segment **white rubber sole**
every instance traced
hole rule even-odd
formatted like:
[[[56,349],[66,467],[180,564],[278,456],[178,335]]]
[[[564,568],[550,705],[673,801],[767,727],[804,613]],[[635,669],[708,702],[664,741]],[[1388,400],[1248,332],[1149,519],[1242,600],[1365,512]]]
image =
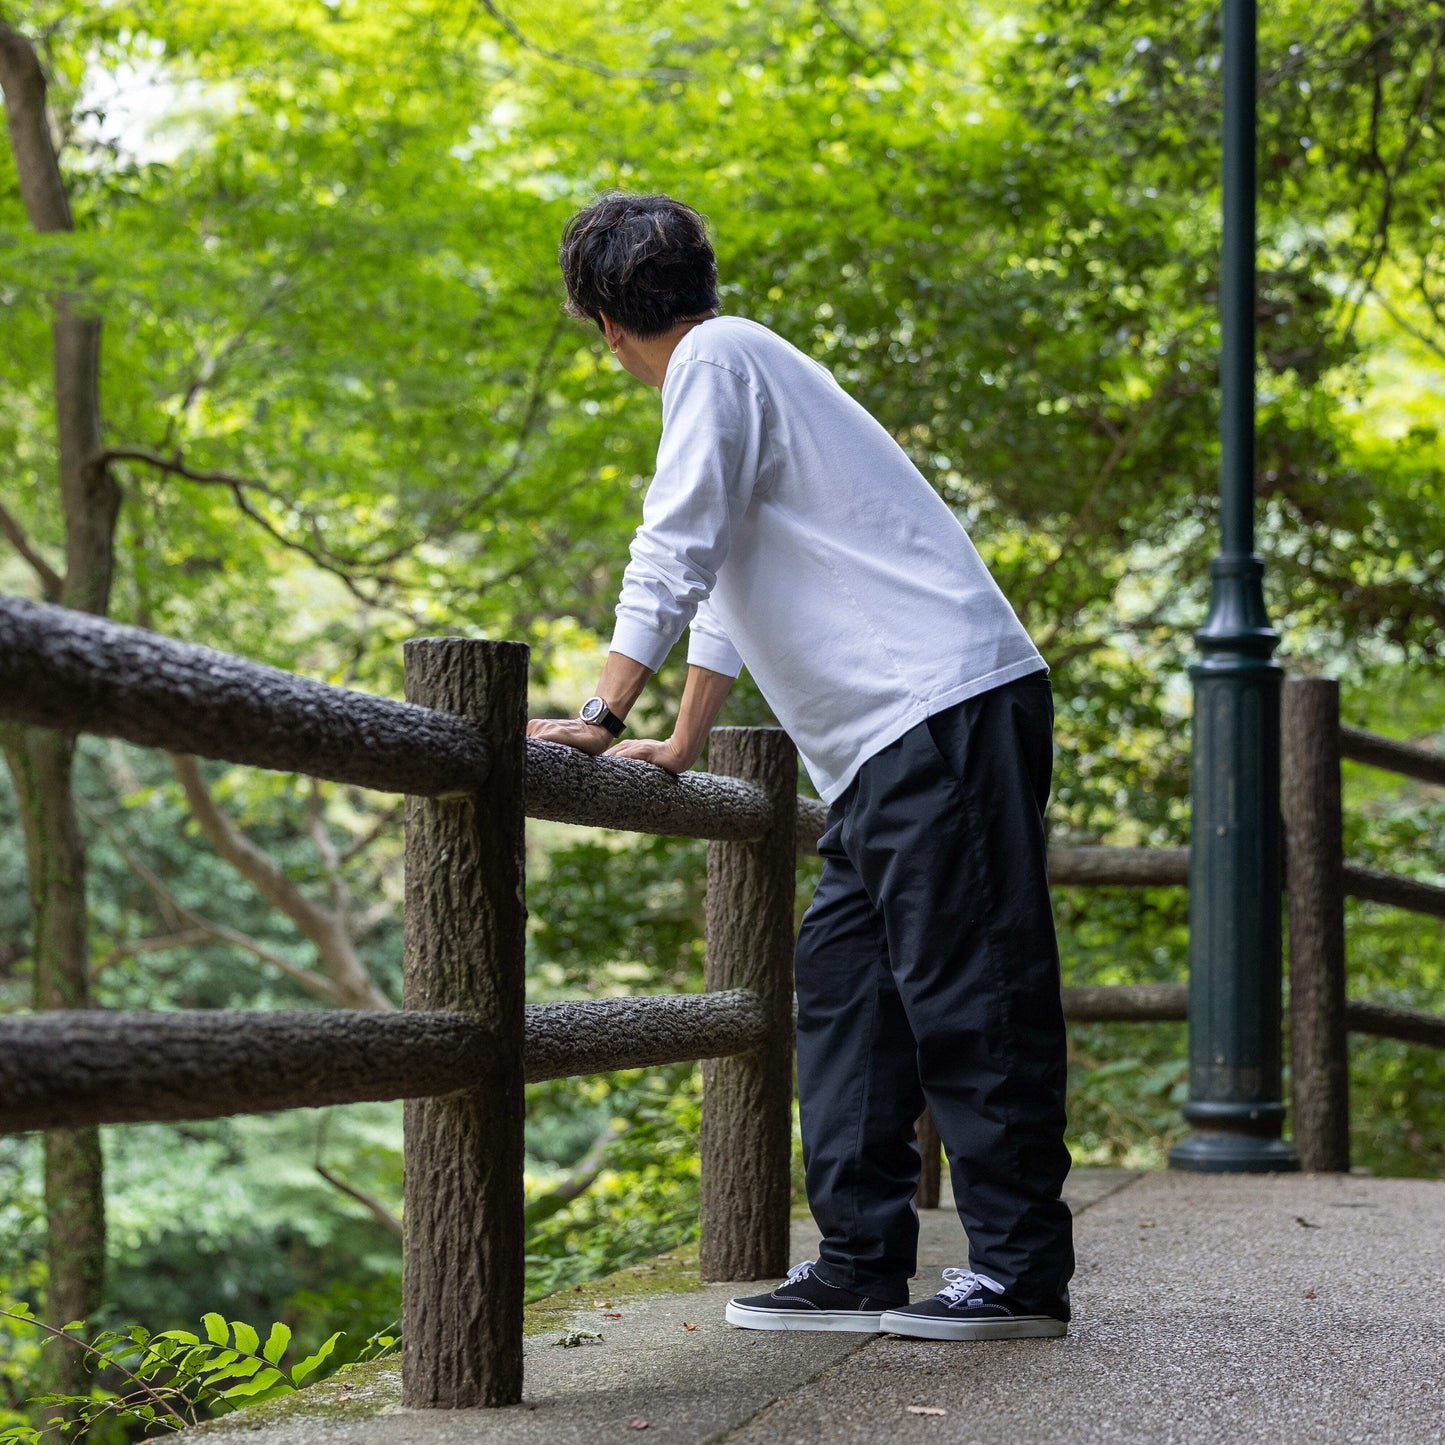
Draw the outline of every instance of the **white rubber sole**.
[[[880,1331],[907,1337],[952,1341],[970,1341],[1029,1338],[1053,1338],[1067,1335],[1067,1323],[1048,1316],[1025,1317],[985,1320],[974,1322],[905,1314],[886,1310],[881,1316]]]
[[[768,1310],[745,1306],[730,1300],[725,1309],[725,1320],[736,1327],[756,1330],[878,1333],[883,1312]]]

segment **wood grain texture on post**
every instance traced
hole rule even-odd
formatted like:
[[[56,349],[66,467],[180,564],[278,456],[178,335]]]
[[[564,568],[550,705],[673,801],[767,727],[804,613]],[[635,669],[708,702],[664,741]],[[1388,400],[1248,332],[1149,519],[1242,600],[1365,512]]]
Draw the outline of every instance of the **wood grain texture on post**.
[[[1287,840],[1286,858],[1289,940],[1291,1099],[1293,1135],[1303,1170],[1340,1173],[1349,1170],[1349,1142],[1343,856],[1338,682],[1323,678],[1289,678],[1284,685],[1282,704],[1282,791]]]
[[[524,815],[527,648],[523,644],[444,638],[409,641],[404,648],[407,700],[465,717],[488,743],[493,763],[483,789],[472,797],[436,800],[408,797],[406,808],[406,874],[403,1002],[407,1009],[457,1011],[479,1017],[494,1045],[479,1085],[444,1097],[408,1101],[405,1110],[403,1403],[411,1407],[461,1408],[515,1404],[522,1393],[524,962]]]
[[[794,929],[797,756],[791,740],[778,728],[727,728],[712,732],[708,763],[712,774],[740,777],[763,788],[774,807],[768,834],[753,842],[712,842],[708,848],[705,985],[708,990],[747,988],[760,998],[768,1024],[764,1044],[748,1053],[705,1063],[701,1152],[701,1277],[705,1280],[773,1278],[788,1269],[793,1071],[792,965]]]

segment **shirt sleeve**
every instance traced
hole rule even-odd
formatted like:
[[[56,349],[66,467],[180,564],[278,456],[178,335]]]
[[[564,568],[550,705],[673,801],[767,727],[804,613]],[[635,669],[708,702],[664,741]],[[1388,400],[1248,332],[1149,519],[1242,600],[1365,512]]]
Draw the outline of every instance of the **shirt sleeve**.
[[[742,667],[742,659],[716,616],[709,598],[704,598],[698,605],[690,624],[688,663],[736,678]]]
[[[611,649],[656,671],[714,586],[718,571],[728,555],[734,529],[753,496],[764,461],[764,403],[744,377],[714,362],[693,358],[670,368],[663,389],[663,428],[655,474],[644,501],[642,524],[633,538],[630,562],[624,574]]]

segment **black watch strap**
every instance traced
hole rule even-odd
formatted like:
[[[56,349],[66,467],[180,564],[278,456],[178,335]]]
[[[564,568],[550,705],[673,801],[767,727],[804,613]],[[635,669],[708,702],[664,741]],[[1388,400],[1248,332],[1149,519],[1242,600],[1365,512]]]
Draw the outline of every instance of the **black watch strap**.
[[[624,720],[611,711],[604,699],[594,696],[586,701],[579,711],[579,716],[583,721],[604,727],[614,738],[619,737],[625,728]]]

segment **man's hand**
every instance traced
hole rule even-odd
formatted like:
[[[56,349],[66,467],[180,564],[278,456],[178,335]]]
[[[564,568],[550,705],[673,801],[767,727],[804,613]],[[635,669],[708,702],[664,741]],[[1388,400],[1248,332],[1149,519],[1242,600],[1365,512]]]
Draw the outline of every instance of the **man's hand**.
[[[534,719],[527,722],[526,737],[568,745],[595,757],[605,751],[613,741],[611,734],[602,726],[583,722],[581,719]]]
[[[636,739],[617,743],[608,750],[608,756],[633,758],[653,764],[674,775],[688,770],[697,759],[685,756],[679,749],[674,738],[664,741]]]

